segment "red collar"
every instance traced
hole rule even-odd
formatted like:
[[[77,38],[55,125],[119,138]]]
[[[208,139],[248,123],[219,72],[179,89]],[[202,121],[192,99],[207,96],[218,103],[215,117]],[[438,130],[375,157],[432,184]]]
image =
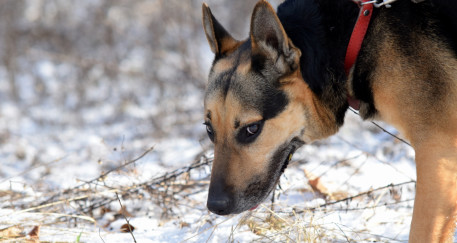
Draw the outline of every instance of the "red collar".
[[[360,10],[358,18],[353,30],[346,52],[344,68],[345,68],[346,76],[348,76],[350,71],[354,64],[356,60],[369,25],[373,10],[373,3],[366,3],[371,1],[369,0],[362,0],[357,2],[360,6]],[[355,109],[358,110],[360,106],[360,101],[349,95],[348,96],[348,101],[350,106]]]

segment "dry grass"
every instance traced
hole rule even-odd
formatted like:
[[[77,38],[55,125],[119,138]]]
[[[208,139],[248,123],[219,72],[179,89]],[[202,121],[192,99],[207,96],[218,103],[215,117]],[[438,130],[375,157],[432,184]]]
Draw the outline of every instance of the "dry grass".
[[[94,225],[93,229],[89,229],[87,233],[95,234],[94,229],[103,229],[109,235],[111,223],[119,219],[126,221],[122,228],[131,235],[135,241],[135,231],[129,220],[136,217],[144,215],[145,209],[141,206],[137,207],[134,205],[147,205],[152,201],[161,212],[161,217],[164,222],[176,220],[179,224],[178,228],[187,228],[198,231],[193,236],[186,239],[192,241],[206,236],[208,241],[218,232],[218,228],[227,221],[232,220],[234,216],[218,221],[214,215],[209,215],[204,206],[204,198],[192,196],[207,191],[209,171],[212,159],[203,156],[188,166],[163,175],[146,182],[128,186],[102,184],[106,179],[138,161],[154,149],[150,148],[136,158],[102,174],[98,177],[70,189],[44,194],[39,201],[28,199],[13,192],[2,192],[0,198],[2,202],[9,201],[11,210],[9,214],[2,215],[0,234],[1,239],[6,241],[31,240],[30,233],[34,227],[39,226],[46,231],[52,230],[69,231],[82,225]],[[401,206],[405,201],[398,198],[396,191],[402,187],[414,185],[414,181],[393,185],[389,185],[336,200],[328,198],[325,203],[310,207],[303,205],[289,205],[287,201],[278,200],[279,196],[275,195],[275,202],[265,203],[258,209],[244,214],[232,228],[232,231],[227,241],[236,241],[238,233],[249,231],[256,235],[257,242],[319,242],[345,239],[349,242],[355,240],[346,234],[353,235],[354,232],[363,235],[362,239],[369,239],[374,236],[366,230],[350,232],[352,230],[336,224],[330,224],[322,219],[329,215],[352,211],[356,212],[367,211],[382,207]],[[212,226],[200,229],[205,223],[199,226],[179,219],[187,212],[189,208],[199,208]],[[113,215],[110,219],[106,221],[106,214]],[[322,195],[317,193],[315,198],[322,198]],[[377,235],[378,239],[387,240]],[[15,218],[10,222],[8,218]],[[198,178],[193,175],[198,174]]]

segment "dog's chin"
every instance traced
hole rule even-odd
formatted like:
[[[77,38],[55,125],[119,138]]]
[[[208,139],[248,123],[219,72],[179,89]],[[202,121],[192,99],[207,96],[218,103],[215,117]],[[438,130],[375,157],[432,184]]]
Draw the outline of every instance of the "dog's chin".
[[[281,165],[279,173],[274,173],[274,174],[276,178],[273,178],[274,183],[271,186],[267,193],[263,196],[261,200],[258,200],[258,202],[252,203],[244,210],[248,209],[251,211],[256,209],[268,196],[274,189],[279,182],[281,176],[284,172],[292,158],[292,157],[296,150],[304,144],[304,142],[298,138],[294,138],[281,152],[282,156],[278,159],[280,160],[272,163],[278,163]]]

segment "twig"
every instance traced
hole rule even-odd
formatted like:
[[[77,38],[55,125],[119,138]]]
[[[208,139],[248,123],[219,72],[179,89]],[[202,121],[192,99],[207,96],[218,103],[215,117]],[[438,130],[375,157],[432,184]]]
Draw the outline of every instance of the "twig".
[[[51,196],[46,200],[40,203],[40,205],[46,204],[50,204],[48,202],[52,201],[53,200],[57,197],[61,195],[69,192],[73,192],[82,187],[85,185],[92,184],[95,182],[99,181],[103,178],[107,176],[109,174],[115,171],[117,171],[131,164],[136,162],[141,159],[154,149],[154,146],[152,146],[136,158],[121,165],[104,173],[103,173],[99,176],[98,177],[88,181],[83,181],[85,182],[81,184],[69,189],[64,190],[63,192],[59,192]],[[108,189],[112,189],[114,188],[110,188]]]
[[[126,220],[128,229],[132,237],[134,242],[136,243],[136,240],[133,234],[133,230],[132,229],[129,221],[125,215],[125,213],[123,212],[121,213],[125,220]],[[119,197],[118,193],[116,192],[115,194],[119,203],[121,207],[122,210],[123,206]]]
[[[9,215],[14,214],[18,214],[33,211],[35,210],[49,207],[54,206],[61,204],[66,203],[73,201],[84,199],[89,197],[89,195],[85,195],[81,196],[73,198],[61,200],[46,204],[43,204],[38,206],[32,207],[9,214]]]
[[[374,236],[380,239],[384,239],[382,238],[389,240],[386,242],[394,242],[392,241],[400,242],[404,242],[406,241],[398,240],[395,238],[388,237],[383,235],[369,233],[358,230],[354,230],[354,229],[348,226],[347,225],[334,223],[336,225],[337,225],[340,230],[341,230],[341,227],[338,226],[342,226],[348,229],[347,230],[346,232],[349,231],[354,233],[367,235],[372,236]],[[354,242],[353,240],[352,242]]]
[[[357,155],[352,157],[339,160],[333,163],[328,169],[323,172],[318,176],[316,177],[321,177],[323,176],[332,169],[341,163],[345,162],[350,161],[359,157],[365,154],[365,153],[363,150],[361,153]],[[316,167],[310,171],[311,173],[312,171],[320,167]],[[320,162],[319,165],[321,164]]]
[[[396,205],[402,203],[414,201],[414,198],[410,198],[412,199],[407,199],[400,201],[392,203],[384,203],[371,206],[362,207],[350,208],[343,208],[339,209],[337,208],[333,208],[332,211],[357,211],[362,210],[371,209],[388,206],[392,205]]]
[[[196,237],[201,234],[206,232],[207,231],[211,229],[214,231],[218,226],[232,219],[232,218],[236,216],[232,214],[224,218],[221,222],[217,223],[216,224],[201,231],[194,234],[187,238],[182,241],[181,242],[181,243],[188,242],[193,238]]]
[[[412,183],[416,183],[416,181],[407,181],[409,182],[404,182],[396,184],[390,184],[386,186],[381,187],[371,190],[352,196],[348,197],[338,200],[322,204],[315,207],[310,207],[299,211],[295,211],[298,213],[302,213],[306,211],[313,211],[323,207],[325,207],[339,203],[343,202],[350,201],[355,198],[370,194],[376,191],[383,190],[383,189],[395,187],[404,185]],[[366,207],[369,208],[371,207]]]
[[[120,188],[115,191],[119,192],[123,192],[120,194],[123,196],[132,194],[136,194],[140,193],[140,190],[145,189],[150,191],[154,191],[156,186],[160,186],[166,184],[175,179],[181,175],[189,172],[194,169],[196,169],[208,165],[212,164],[212,159],[204,157],[201,159],[196,161],[189,166],[180,168],[155,178],[150,181],[138,184],[132,185],[134,186],[124,188]],[[90,209],[91,210],[104,206],[116,200],[115,198],[108,198],[104,197],[99,199],[94,199],[91,204]]]
[[[101,231],[99,227],[99,236],[103,243],[105,243],[105,242],[101,235]]]
[[[12,178],[16,177],[21,176],[35,169],[40,167],[47,166],[60,161],[67,157],[68,155],[61,157],[51,161],[44,163],[40,163],[27,169],[28,170],[23,171],[18,174],[11,176],[0,181],[0,184],[12,179]]]
[[[45,215],[58,217],[75,218],[76,218],[88,221],[94,223],[96,223],[96,220],[93,218],[88,216],[80,215],[71,214],[53,213],[44,212],[41,212],[37,213],[33,213],[31,214],[38,215]]]
[[[123,196],[140,193],[141,189],[155,190],[154,186],[158,186],[162,185],[172,179],[177,177],[182,174],[193,169],[200,167],[209,163],[209,161],[204,162],[199,161],[188,167],[182,168],[171,173],[167,173],[167,175],[159,177],[154,179],[150,182],[132,185],[127,187],[115,188],[109,187],[105,185],[100,185],[110,189],[97,194],[105,194],[112,192],[118,192]],[[83,200],[84,199],[91,198],[90,204],[87,208],[80,211],[86,213],[95,209],[106,205],[116,200],[117,198],[100,196],[96,197],[98,195],[83,195],[83,196],[72,198],[74,199],[65,199],[45,204],[32,208],[25,210],[30,211],[36,209],[47,207],[71,201]],[[84,193],[88,193],[85,190]],[[97,182],[96,180],[93,182]],[[84,205],[87,206],[87,204]]]
[[[83,184],[76,187],[77,188],[78,188],[84,185],[93,183],[93,182],[101,180],[101,179],[106,177],[107,175],[111,173],[127,166],[131,164],[136,162],[141,159],[154,149],[154,146],[152,146],[136,158],[121,165],[108,171],[103,173],[98,177],[89,181],[87,181]]]
[[[388,131],[378,124],[376,122],[372,121],[370,122],[373,124],[384,132],[395,138],[409,146],[412,147],[410,143],[409,143],[405,140],[399,137]],[[359,113],[352,108],[350,107],[348,108],[355,114],[359,115]]]
[[[337,138],[344,142],[358,150],[359,150],[363,153],[360,155],[364,154],[368,157],[371,157],[384,164],[390,167],[396,171],[397,172],[403,175],[409,179],[411,180],[415,180],[394,166],[389,162],[384,161],[381,159],[375,154],[374,153],[364,149],[357,145],[351,142],[340,136],[336,136],[339,137]]]
[[[364,161],[357,167],[355,169],[344,182],[342,182],[338,188],[339,189],[344,185],[348,184],[349,180],[353,178],[356,174],[360,172],[361,168],[366,164],[368,160],[366,158],[365,161]]]
[[[341,228],[338,224],[334,223],[339,229],[343,234],[346,239],[347,242],[351,242],[350,241],[346,234]]]
[[[391,133],[375,122],[373,121],[370,122],[373,124],[384,132],[397,139],[407,145],[411,147],[413,146],[410,143],[403,139]]]

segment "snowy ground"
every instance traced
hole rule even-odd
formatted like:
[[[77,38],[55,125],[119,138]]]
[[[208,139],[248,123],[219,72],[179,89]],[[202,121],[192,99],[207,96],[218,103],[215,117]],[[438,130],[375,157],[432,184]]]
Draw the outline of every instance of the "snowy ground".
[[[303,147],[294,156],[293,161],[282,178],[280,188],[276,189],[274,204],[268,201],[254,211],[228,217],[215,216],[206,210],[205,204],[210,166],[204,165],[165,183],[145,189],[136,190],[134,194],[122,196],[124,192],[141,184],[155,181],[168,172],[188,166],[199,159],[199,154],[207,150],[206,157],[211,158],[211,150],[204,149],[206,142],[200,142],[194,137],[176,137],[157,140],[146,138],[135,138],[131,128],[139,125],[134,122],[120,122],[108,126],[104,123],[98,127],[69,127],[62,131],[38,124],[35,117],[20,116],[20,112],[13,105],[3,104],[1,110],[3,138],[6,142],[1,147],[2,166],[0,228],[17,227],[23,237],[35,226],[41,226],[40,241],[74,242],[78,239],[82,242],[132,242],[134,237],[137,242],[240,242],[256,240],[263,242],[288,240],[295,241],[407,241],[413,202],[415,171],[413,160],[413,151],[406,145],[349,112],[345,126],[337,135],[327,140]],[[125,209],[127,219],[134,228],[133,235],[119,232],[127,220],[121,215],[121,202]],[[313,190],[307,180],[320,177],[318,190]],[[95,205],[99,199],[112,199],[102,207]],[[123,167],[145,151],[146,155],[133,163]],[[143,111],[139,108],[132,108],[132,118]],[[203,134],[203,126],[195,124],[195,128]],[[113,169],[106,177],[99,178],[101,174]],[[342,199],[339,203],[321,206]],[[383,188],[370,193],[365,193],[376,188]],[[64,191],[72,187],[74,192]],[[120,203],[117,199],[115,192],[119,194]],[[360,197],[348,198],[361,193]],[[150,153],[145,150],[153,146]],[[166,192],[165,187],[173,193]]]
[[[0,138],[0,241],[11,242],[37,238],[45,242],[323,242],[394,242],[407,240],[413,205],[415,172],[414,153],[411,148],[349,111],[344,126],[338,134],[326,140],[307,145],[298,150],[271,198],[254,211],[226,217],[216,216],[205,209],[212,154],[211,146],[202,123],[202,98],[205,79],[212,57],[200,24],[201,1],[163,0],[151,1],[139,0],[23,1],[9,0],[9,4],[0,6],[0,34],[7,37],[0,45]],[[251,8],[256,1],[233,1],[209,0],[209,4],[230,30],[245,33]],[[396,135],[395,130],[384,124],[380,125]],[[130,225],[134,228],[132,233],[125,233]]]

